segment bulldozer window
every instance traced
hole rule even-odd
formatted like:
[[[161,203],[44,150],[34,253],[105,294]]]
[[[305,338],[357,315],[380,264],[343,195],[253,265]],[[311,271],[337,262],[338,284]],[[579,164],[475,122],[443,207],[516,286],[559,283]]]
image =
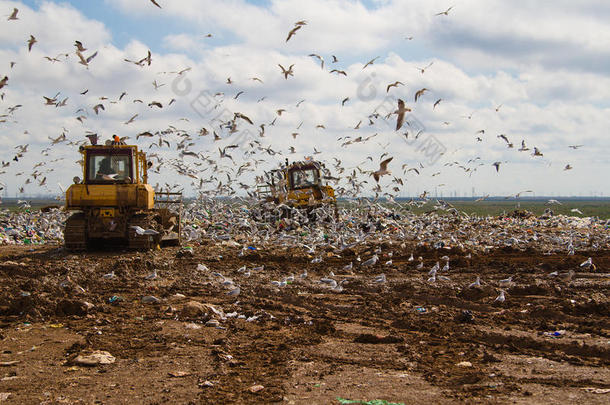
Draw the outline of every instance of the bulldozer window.
[[[293,171],[291,175],[291,179],[292,185],[294,189],[305,188],[313,186],[318,184],[318,172],[313,169],[308,169],[304,170],[297,170]]]
[[[89,156],[88,169],[88,180],[94,182],[119,181],[123,181],[128,178],[132,178],[130,159],[130,155],[108,155],[94,154]]]

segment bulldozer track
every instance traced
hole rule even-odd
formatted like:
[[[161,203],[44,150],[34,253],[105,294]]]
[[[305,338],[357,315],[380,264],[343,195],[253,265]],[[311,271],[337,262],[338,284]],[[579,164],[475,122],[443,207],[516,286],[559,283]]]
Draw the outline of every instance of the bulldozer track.
[[[85,251],[87,248],[87,221],[85,215],[82,213],[75,213],[67,219],[64,231],[64,241],[66,250],[71,251]]]

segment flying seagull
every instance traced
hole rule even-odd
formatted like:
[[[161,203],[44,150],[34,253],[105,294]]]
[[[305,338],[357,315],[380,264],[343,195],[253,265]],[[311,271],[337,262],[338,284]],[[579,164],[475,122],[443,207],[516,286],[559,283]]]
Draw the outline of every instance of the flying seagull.
[[[376,182],[378,182],[381,176],[391,174],[391,172],[387,170],[388,163],[394,158],[392,157],[389,158],[381,162],[380,165],[379,170],[376,171],[372,174]]]

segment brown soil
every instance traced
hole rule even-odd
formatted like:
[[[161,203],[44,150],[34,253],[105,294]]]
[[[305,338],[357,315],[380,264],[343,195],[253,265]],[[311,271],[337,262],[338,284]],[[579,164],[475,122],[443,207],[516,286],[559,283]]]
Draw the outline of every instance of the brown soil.
[[[375,267],[347,272],[341,269],[358,255],[364,260],[370,257],[365,247],[339,255],[330,254],[315,265],[303,249],[277,247],[240,257],[238,248],[210,244],[194,247],[193,256],[176,247],[148,253],[128,252],[94,252],[72,256],[58,246],[31,247],[0,247],[0,398],[9,403],[286,403],[290,404],[339,403],[338,398],[366,401],[377,399],[401,403],[568,403],[607,404],[610,400],[610,348],[609,251],[579,252],[574,256],[548,255],[533,251],[498,250],[468,259],[463,252],[385,246]],[[74,365],[74,357],[98,350],[107,351],[117,359],[113,364],[88,367]],[[427,282],[429,268],[446,253],[451,259],[450,281]],[[497,281],[512,275],[515,281],[502,305],[493,302],[498,294]],[[345,280],[343,292],[335,292],[317,281],[334,271],[336,281]],[[242,287],[239,297],[230,296],[216,271]],[[575,269],[577,273],[568,284],[548,276],[549,272]],[[265,264],[265,268],[246,278],[236,270],[245,264],[249,268]],[[582,272],[577,265],[592,256],[598,272]],[[407,259],[412,252],[425,258],[425,272]],[[296,280],[281,288],[270,283],[294,274]],[[475,289],[465,288],[480,274],[483,286]],[[159,297],[159,303],[142,303],[143,295]],[[383,272],[387,277],[385,284],[372,281]],[[156,268],[159,278],[144,280]],[[392,250],[393,265],[383,266]],[[298,277],[306,268],[309,274],[305,280]],[[114,270],[113,280],[101,277]],[[197,264],[204,264],[209,270],[197,270]],[[563,330],[554,338],[548,334]]]

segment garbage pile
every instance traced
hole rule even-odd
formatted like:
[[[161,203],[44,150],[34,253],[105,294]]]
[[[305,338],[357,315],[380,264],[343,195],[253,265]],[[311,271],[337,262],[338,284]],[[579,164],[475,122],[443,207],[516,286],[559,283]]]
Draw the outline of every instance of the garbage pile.
[[[194,245],[206,240],[217,241],[229,241],[246,249],[250,246],[293,246],[298,245],[317,246],[325,244],[335,248],[342,248],[367,241],[413,244],[437,249],[444,248],[457,248],[465,251],[484,252],[495,248],[534,249],[546,252],[572,252],[577,249],[596,250],[610,248],[610,221],[591,217],[583,218],[560,215],[538,217],[531,215],[488,217],[467,216],[440,210],[418,215],[412,213],[407,203],[379,203],[361,199],[345,205],[336,217],[330,209],[322,207],[310,213],[285,206],[276,207],[277,215],[271,210],[261,211],[260,206],[245,199],[200,199],[187,204],[183,212],[182,236],[184,243]],[[68,213],[60,209],[52,209],[46,212],[31,209],[18,212],[0,211],[0,244],[38,244],[63,242],[63,229]],[[279,215],[287,210],[289,215]]]

